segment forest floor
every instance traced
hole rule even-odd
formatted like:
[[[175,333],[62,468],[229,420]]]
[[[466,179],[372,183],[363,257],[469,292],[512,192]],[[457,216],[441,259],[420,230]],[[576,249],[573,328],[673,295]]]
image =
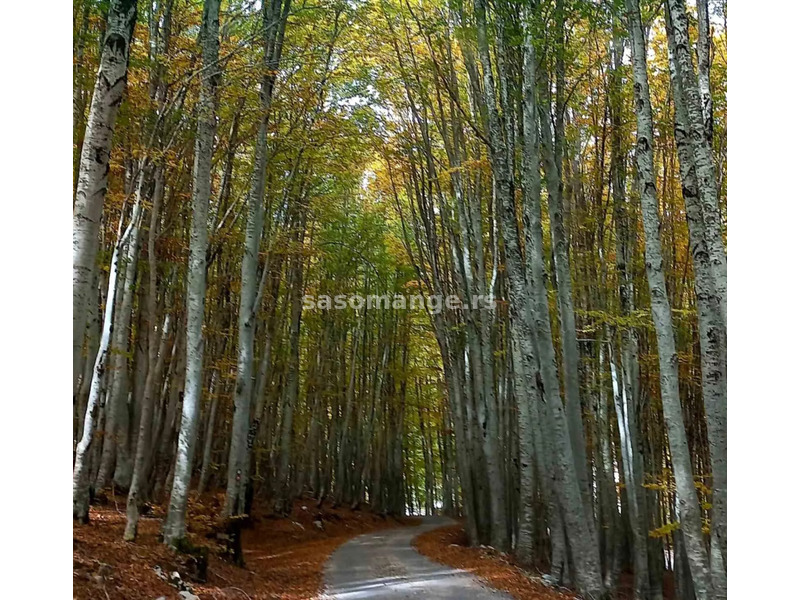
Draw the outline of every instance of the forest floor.
[[[448,566],[468,571],[490,587],[507,592],[517,600],[581,600],[572,590],[548,585],[537,570],[525,570],[516,564],[513,556],[485,546],[475,547],[468,546],[468,539],[462,524],[454,524],[423,533],[413,540],[413,546],[418,552],[431,559]],[[630,600],[634,597],[632,573],[623,572],[612,597],[618,600]],[[675,598],[673,580],[665,573],[664,578],[663,597],[667,600]]]
[[[360,534],[383,529],[419,523],[415,518],[396,519],[371,513],[368,508],[356,511],[345,508],[318,507],[313,499],[296,501],[289,517],[275,518],[254,509],[253,528],[243,529],[242,542],[245,566],[241,568],[221,558],[215,550],[215,540],[206,537],[221,509],[221,496],[211,496],[190,502],[187,520],[190,540],[195,544],[210,546],[206,583],[191,581],[185,558],[160,543],[159,537],[164,513],[163,507],[154,507],[152,513],[141,517],[137,542],[131,543],[122,540],[125,523],[125,496],[111,496],[104,504],[92,506],[88,525],[73,525],[73,595],[76,600],[155,600],[162,597],[171,600],[181,598],[179,591],[184,582],[200,600],[249,599],[305,600],[316,596],[321,589],[323,565],[337,547]],[[175,570],[182,576],[176,586],[167,580]]]
[[[565,589],[559,589],[549,586],[540,578],[523,570],[514,564],[512,556],[497,551],[489,547],[469,547],[467,537],[461,524],[455,524],[423,533],[412,542],[416,550],[431,559],[449,566],[467,571],[478,578],[492,588],[505,591],[517,600],[576,600],[577,596]]]

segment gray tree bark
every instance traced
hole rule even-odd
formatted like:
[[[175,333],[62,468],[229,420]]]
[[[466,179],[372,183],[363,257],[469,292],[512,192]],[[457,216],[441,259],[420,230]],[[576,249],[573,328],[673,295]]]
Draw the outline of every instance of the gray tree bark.
[[[637,122],[636,162],[637,166],[637,185],[640,197],[645,238],[645,263],[651,302],[651,311],[657,337],[662,403],[676,485],[680,520],[696,594],[698,600],[705,600],[714,596],[709,573],[709,560],[703,539],[700,507],[694,484],[691,458],[685,431],[679,392],[678,361],[673,330],[671,310],[664,274],[660,235],[661,227],[653,168],[653,125],[647,69],[645,40],[638,0],[626,0],[628,23],[632,45],[635,102]]]
[[[490,151],[496,196],[501,204],[505,225],[514,225],[504,231],[504,241],[511,261],[522,261],[518,246],[518,229],[515,216],[509,220],[508,216],[515,214],[513,190],[506,145],[503,136],[503,130],[496,104],[494,79],[487,35],[487,12],[485,0],[478,0],[474,6],[477,29],[477,39],[478,53],[483,70],[483,85],[489,125]],[[506,509],[505,493],[502,478],[497,435],[496,414],[496,405],[487,407],[489,422],[481,428],[489,485],[492,491],[490,497],[492,545],[503,551],[507,551],[510,546],[509,530]],[[524,279],[520,262],[515,265],[519,267],[516,272],[509,276],[510,283],[519,285]],[[511,300],[512,310],[519,310],[520,322],[525,320],[522,305]]]
[[[108,482],[114,468],[114,483],[124,490],[129,487],[132,464],[129,430],[130,412],[128,405],[130,386],[128,370],[128,357],[130,346],[130,332],[140,244],[141,225],[138,221],[132,221],[133,228],[126,244],[125,255],[120,266],[125,271],[120,292],[121,300],[115,319],[111,344],[110,373],[110,388],[107,404],[107,411],[101,463],[96,483],[96,489],[103,489]],[[147,174],[142,162],[138,168],[138,180],[136,192],[136,204],[141,205],[143,201],[143,191]]]
[[[208,208],[211,191],[211,167],[216,126],[215,107],[215,95],[220,76],[219,59],[219,18],[220,0],[205,0],[203,9],[202,38],[203,69],[199,102],[193,173],[192,214],[187,290],[186,376],[180,433],[169,507],[164,526],[164,543],[175,546],[186,534],[185,517],[197,431],[197,422],[203,382],[203,326],[206,286],[206,253],[208,245]]]
[[[694,158],[688,138],[688,119],[681,80],[677,76],[674,60],[675,52],[674,41],[671,35],[668,39],[670,52],[670,67],[675,105],[675,138],[679,157],[682,185],[694,272],[695,292],[697,300],[703,400],[705,408],[712,472],[711,572],[717,597],[725,597],[727,593],[726,561],[727,539],[727,378],[726,328],[721,306],[721,299],[717,291],[705,233],[696,175]],[[671,25],[668,17],[667,26]]]
[[[297,402],[299,390],[300,331],[302,316],[301,300],[303,292],[303,263],[300,254],[293,256],[293,263],[290,287],[291,300],[289,344],[289,361],[286,387],[284,391],[281,418],[279,449],[279,460],[275,483],[274,511],[282,515],[290,509],[290,491],[289,474],[294,416],[294,412]],[[304,229],[304,220],[302,215],[297,226]],[[303,232],[296,237],[297,243],[302,244]]]
[[[626,492],[629,521],[632,534],[634,573],[634,592],[637,598],[648,599],[650,589],[647,547],[648,539],[647,507],[642,488],[644,483],[643,462],[639,439],[638,390],[638,342],[633,325],[627,325],[621,333],[621,374],[611,373],[619,390],[614,397],[618,421],[623,423],[630,453],[622,452],[623,466],[626,473]],[[615,246],[620,312],[624,318],[630,317],[633,309],[633,279],[631,271],[631,226],[630,205],[626,197],[626,162],[623,147],[623,108],[621,98],[622,87],[624,42],[615,30],[612,45],[612,66],[609,89],[612,130],[611,137],[611,188],[614,206]],[[613,346],[609,351],[609,358],[613,360]]]
[[[165,362],[170,323],[170,314],[166,311],[162,328],[158,332],[157,319],[157,310],[158,274],[155,242],[158,234],[163,186],[160,185],[161,173],[160,169],[156,176],[157,181],[151,209],[147,248],[149,265],[147,301],[147,324],[149,328],[147,361],[148,367],[143,393],[141,415],[139,421],[136,449],[127,504],[127,517],[124,538],[127,542],[135,539],[138,527],[139,509],[148,473],[147,468],[151,451],[152,426],[155,398]]]
[[[227,517],[245,512],[245,500],[249,474],[248,440],[254,376],[253,369],[255,327],[258,308],[257,301],[259,285],[258,271],[259,255],[263,228],[264,202],[264,191],[267,161],[267,126],[275,79],[282,49],[282,41],[290,0],[286,0],[283,15],[281,11],[283,0],[273,0],[263,6],[263,37],[265,74],[261,84],[261,121],[256,145],[252,178],[248,198],[248,214],[241,271],[241,293],[239,311],[237,375],[234,396],[234,409],[229,458],[226,497],[222,516]]]
[[[517,425],[519,440],[519,508],[516,555],[522,565],[531,565],[533,560],[535,530],[534,499],[535,480],[534,475],[534,459],[543,460],[542,452],[535,452],[535,427],[539,425],[533,421],[534,408],[530,404],[541,402],[541,395],[535,381],[538,374],[538,361],[533,344],[534,335],[529,323],[523,327],[512,321],[512,327],[516,326],[517,334],[512,330],[512,370],[518,414]],[[535,198],[540,194],[539,153],[539,139],[536,116],[536,57],[534,47],[534,37],[530,20],[525,19],[526,27],[523,52],[523,105],[522,109],[523,145],[522,183],[525,196],[526,214]],[[535,260],[533,249],[526,245],[528,264]],[[525,291],[521,288],[516,292],[523,297],[514,298],[518,302],[525,297]],[[524,319],[524,314],[512,314],[512,319]],[[530,310],[525,302],[525,309]]]
[[[720,304],[724,322],[727,323],[727,260],[721,232],[721,225],[714,165],[711,148],[706,132],[702,101],[698,87],[698,81],[694,68],[690,47],[688,18],[684,0],[667,0],[666,7],[671,24],[668,34],[671,34],[674,51],[676,73],[681,82],[688,126],[687,133],[694,157],[695,170],[705,229],[705,235],[712,267],[715,286],[720,297]]]
[[[216,388],[216,382],[218,377],[218,373],[215,369],[211,376],[211,382],[209,386],[209,395],[211,399],[203,447],[202,463],[198,487],[198,494],[203,494],[207,488],[211,472],[211,460],[213,447],[216,416],[218,406],[219,392]]]
[[[146,483],[148,458],[151,451],[150,446],[154,404],[155,386],[161,375],[165,361],[167,344],[170,332],[170,314],[166,313],[161,330],[159,344],[151,337],[149,355],[150,366],[145,384],[142,411],[138,431],[138,440],[134,462],[130,489],[128,495],[126,509],[126,525],[123,537],[125,541],[135,540],[138,530],[139,510],[142,503]]]
[[[552,248],[560,322],[563,373],[566,411],[570,442],[576,466],[576,471],[586,514],[591,517],[592,506],[588,470],[585,435],[583,426],[578,367],[579,358],[568,245],[563,219],[560,168],[555,160],[554,145],[550,122],[550,110],[545,94],[541,94],[539,116],[540,114],[542,159],[546,176]]]

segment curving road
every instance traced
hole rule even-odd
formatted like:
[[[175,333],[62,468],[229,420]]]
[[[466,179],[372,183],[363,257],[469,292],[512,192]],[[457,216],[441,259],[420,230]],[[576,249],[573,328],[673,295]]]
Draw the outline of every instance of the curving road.
[[[488,588],[467,572],[435,563],[412,549],[411,541],[422,533],[454,522],[444,517],[424,517],[422,525],[388,530],[359,536],[339,547],[327,562],[324,573],[325,591],[322,598],[344,600],[381,599],[394,600],[412,598],[446,600],[493,600],[510,599],[510,595]]]

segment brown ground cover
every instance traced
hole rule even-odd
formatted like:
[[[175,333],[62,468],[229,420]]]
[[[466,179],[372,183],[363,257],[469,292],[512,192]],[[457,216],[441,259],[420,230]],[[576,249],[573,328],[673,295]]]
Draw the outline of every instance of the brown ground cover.
[[[458,524],[427,532],[417,537],[412,544],[422,554],[438,562],[468,571],[493,588],[505,591],[518,600],[576,600],[576,596],[568,591],[547,586],[537,577],[524,571],[514,564],[511,556],[486,547],[469,547],[462,525]]]
[[[516,565],[513,556],[499,552],[490,547],[470,547],[462,525],[457,524],[421,534],[413,541],[414,547],[422,554],[436,561],[452,567],[469,571],[493,588],[506,591],[518,600],[579,600],[578,596],[568,589],[549,586],[541,578],[539,573],[527,571]],[[616,600],[629,600],[633,598],[633,575],[628,572],[623,572],[612,597]],[[674,586],[671,573],[665,571],[663,593],[666,600],[674,599]]]
[[[252,528],[243,530],[242,541],[245,565],[242,569],[218,556],[218,541],[208,536],[221,509],[221,496],[208,496],[190,503],[188,525],[190,539],[194,544],[210,546],[207,582],[191,582],[185,558],[160,543],[159,534],[164,514],[163,508],[157,507],[140,521],[139,535],[135,543],[123,542],[122,537],[125,524],[125,496],[110,497],[105,504],[92,507],[88,525],[73,525],[73,597],[78,600],[155,600],[163,595],[168,599],[179,599],[178,588],[159,577],[159,570],[167,577],[176,570],[191,587],[191,591],[202,599],[260,599],[302,600],[316,597],[321,587],[323,565],[332,552],[345,541],[362,533],[414,523],[415,519],[396,519],[375,514],[366,509],[355,511],[345,508],[317,507],[314,500],[300,500],[295,503],[291,515],[285,518],[274,518],[255,509]]]

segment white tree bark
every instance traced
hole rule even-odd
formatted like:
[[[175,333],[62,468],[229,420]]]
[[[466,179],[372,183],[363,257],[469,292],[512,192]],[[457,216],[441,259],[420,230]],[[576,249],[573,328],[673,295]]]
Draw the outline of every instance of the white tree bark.
[[[698,84],[704,123],[704,134],[709,145],[713,147],[713,104],[710,81],[711,51],[712,40],[709,13],[708,0],[697,0],[698,21],[697,25],[698,33],[697,45],[698,67]]]
[[[628,396],[621,375],[614,362],[613,348],[610,348],[609,355],[614,401],[621,446],[620,451],[626,486],[625,490],[628,506],[633,544],[635,578],[635,598],[646,599],[649,589],[647,555],[647,545],[648,534],[646,524],[642,514],[645,509],[639,491],[641,484],[641,478],[637,472],[635,457],[636,424],[633,399]]]
[[[219,18],[220,0],[205,0],[203,9],[202,42],[203,70],[198,110],[197,129],[193,172],[192,217],[187,285],[186,371],[182,416],[170,503],[164,526],[164,543],[175,546],[186,535],[185,517],[197,431],[197,422],[203,382],[203,354],[204,348],[203,327],[206,287],[206,253],[208,245],[208,209],[211,192],[211,171],[216,124],[215,109],[215,95],[220,76],[219,59]]]
[[[117,280],[122,248],[128,243],[134,227],[141,217],[141,203],[137,203],[134,207],[130,223],[115,245],[109,270],[108,290],[104,314],[103,325],[98,351],[95,360],[81,439],[76,449],[73,473],[73,518],[81,522],[89,522],[89,489],[90,485],[89,468],[89,455],[95,435],[99,408],[101,407],[101,397],[104,392],[105,374],[113,327],[115,298],[117,287]]]
[[[637,122],[637,139],[636,150],[637,180],[645,237],[645,264],[650,293],[651,311],[657,337],[662,403],[676,485],[680,520],[695,589],[697,600],[706,600],[714,596],[709,575],[709,560],[703,537],[700,507],[694,484],[692,461],[685,432],[679,391],[678,364],[671,313],[664,272],[660,235],[661,227],[653,168],[653,128],[646,58],[645,40],[638,0],[626,0],[628,23],[632,45],[635,102]]]
[[[690,47],[688,18],[684,0],[667,0],[666,6],[671,25],[669,33],[673,39],[676,72],[681,82],[688,126],[687,133],[693,151],[696,176],[706,237],[715,285],[720,298],[720,304],[724,322],[727,323],[727,261],[722,234],[715,173],[711,148],[706,132],[702,102],[698,86],[698,81],[694,68]]]
[[[128,359],[130,340],[130,328],[140,245],[141,223],[137,220],[132,222],[133,227],[125,248],[125,255],[120,266],[124,273],[120,292],[121,299],[115,319],[111,344],[110,373],[110,384],[100,469],[97,477],[96,486],[98,490],[106,486],[114,468],[114,483],[124,490],[129,487],[132,464],[129,430],[130,422],[128,402],[130,386],[128,371]],[[146,175],[143,163],[140,163],[138,170],[138,181],[136,193],[136,206],[142,205]]]
[[[83,426],[91,383],[94,364],[92,358],[96,356],[101,336],[102,315],[100,313],[100,303],[98,299],[103,295],[97,293],[94,301],[90,302],[87,329],[87,342],[85,350],[86,356],[82,358],[83,366],[80,384],[76,400],[75,413],[76,422],[75,427],[73,455],[78,442],[82,436]],[[98,274],[95,272],[93,290],[97,291],[100,284]]]
[[[711,569],[715,592],[719,598],[725,597],[727,592],[726,560],[727,540],[727,372],[726,329],[721,307],[721,301],[716,288],[705,233],[696,175],[694,158],[687,134],[688,121],[682,83],[678,77],[674,62],[675,48],[671,35],[668,39],[670,54],[670,68],[675,106],[675,137],[678,153],[695,280],[695,293],[697,300],[703,398],[705,409],[712,470]],[[672,26],[668,17],[666,27]]]
[[[628,512],[633,544],[632,550],[634,567],[634,595],[643,599],[650,597],[648,550],[648,532],[647,505],[642,487],[644,483],[643,461],[640,443],[639,417],[637,408],[638,392],[638,342],[634,326],[628,325],[621,333],[621,381],[616,382],[624,396],[625,418],[627,436],[630,441],[629,472],[626,484],[633,492],[632,496],[626,488],[629,505]],[[609,91],[612,132],[611,137],[611,188],[614,206],[615,245],[620,311],[623,317],[630,317],[633,310],[634,293],[631,269],[631,202],[626,197],[626,160],[623,145],[623,120],[622,89],[624,40],[617,32],[618,21],[614,20],[615,29],[612,42],[612,66]],[[619,408],[615,394],[615,405],[619,419]],[[613,359],[613,346],[609,351],[609,357]]]
[[[226,497],[222,515],[226,517],[245,512],[245,492],[248,484],[249,456],[248,442],[253,386],[254,335],[259,298],[258,255],[262,237],[264,205],[264,190],[267,162],[267,128],[275,77],[281,55],[283,34],[290,1],[274,0],[264,4],[263,31],[265,75],[261,85],[261,121],[256,144],[253,171],[248,198],[248,215],[241,271],[241,291],[239,311],[237,375],[234,396],[234,411],[229,458]]]
[[[75,394],[80,370],[88,304],[93,301],[92,278],[99,241],[99,228],[106,191],[112,139],[117,113],[125,88],[130,47],[136,16],[137,0],[111,0],[109,7],[104,41],[81,153],[77,187],[73,212],[73,394]]]

